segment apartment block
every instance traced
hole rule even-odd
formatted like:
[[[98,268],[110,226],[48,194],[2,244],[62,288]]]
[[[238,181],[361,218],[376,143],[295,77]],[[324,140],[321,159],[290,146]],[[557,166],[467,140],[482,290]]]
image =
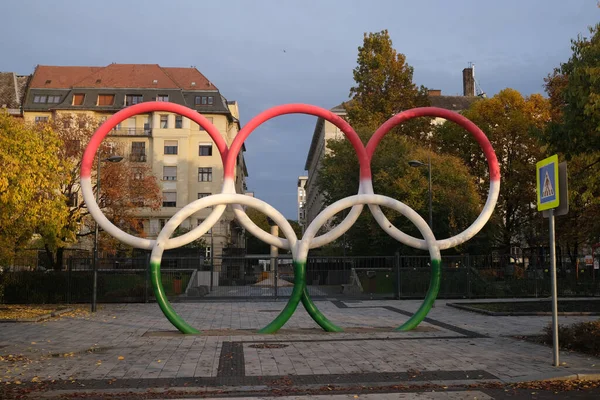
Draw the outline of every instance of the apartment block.
[[[162,67],[156,64],[112,64],[103,67],[37,66],[31,78],[23,104],[23,118],[30,122],[44,122],[59,114],[83,114],[104,120],[125,107],[148,101],[160,101],[176,103],[193,109],[211,121],[229,146],[240,129],[238,103],[225,98],[214,84],[195,68]],[[157,211],[143,208],[138,211],[148,238],[155,238],[168,219],[184,206],[201,197],[220,192],[223,181],[223,167],[219,152],[207,132],[197,124],[187,118],[169,112],[153,112],[132,117],[124,121],[111,131],[106,140],[120,143],[126,154],[120,154],[134,164],[148,164],[161,184],[163,197],[162,207]],[[206,256],[220,257],[224,248],[244,247],[244,231],[236,222],[231,211],[227,210],[219,222],[204,238],[209,245]],[[237,159],[235,185],[237,193],[244,193],[248,174],[244,158],[245,146]],[[185,228],[193,228],[209,215],[211,209],[205,209],[194,214],[181,225]]]

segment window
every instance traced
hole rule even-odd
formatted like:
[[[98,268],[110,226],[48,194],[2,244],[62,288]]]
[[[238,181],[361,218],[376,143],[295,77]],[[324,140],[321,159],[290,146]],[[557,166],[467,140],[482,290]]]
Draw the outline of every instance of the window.
[[[164,128],[162,129],[168,128],[168,115],[161,115],[160,118],[160,128]]]
[[[78,205],[78,194],[76,193],[70,193],[67,200],[67,206],[72,207],[77,207]]]
[[[180,129],[182,128],[183,118],[182,116],[178,115],[175,118],[175,127],[176,129]]]
[[[113,94],[101,94],[103,95],[98,95],[98,100],[97,105],[100,106],[110,106],[114,104],[114,99],[115,95]]]
[[[198,193],[198,199],[200,199],[211,195],[211,193]]]
[[[166,223],[166,219],[159,219],[159,225],[161,230],[165,227]]]
[[[177,179],[177,167],[175,166],[163,166],[163,180],[168,181],[176,181]]]
[[[156,99],[156,101],[163,102],[168,102],[169,100],[169,96],[167,95],[158,95]]]
[[[163,207],[176,207],[177,193],[175,192],[163,192]],[[161,228],[165,226],[163,224],[163,226]]]
[[[74,94],[73,97],[73,105],[83,105],[85,96],[85,94]]]
[[[199,148],[199,156],[212,156],[212,143],[200,143]]]
[[[48,103],[59,103],[61,98],[60,96],[48,96]]]
[[[212,182],[212,168],[210,167],[201,167],[199,168],[198,169],[198,181],[201,182]]]
[[[40,123],[44,123],[48,122],[48,117],[46,116],[36,116],[35,118],[35,122],[36,124]]]
[[[141,95],[126,95],[125,102],[125,106],[129,106],[141,103],[143,102],[143,96]]]
[[[214,99],[214,97],[212,96],[195,96],[195,105],[213,105]]]
[[[206,118],[212,125],[213,121],[213,117],[206,117]],[[206,130],[201,126],[200,125],[200,130],[202,131]]]
[[[164,143],[164,154],[178,154],[178,144],[176,140],[165,140]]]
[[[145,146],[145,142],[132,142],[131,153],[130,160],[134,162],[145,162],[146,160]]]
[[[40,97],[41,96],[38,95],[34,96],[34,98],[33,102],[36,103],[40,103]]]

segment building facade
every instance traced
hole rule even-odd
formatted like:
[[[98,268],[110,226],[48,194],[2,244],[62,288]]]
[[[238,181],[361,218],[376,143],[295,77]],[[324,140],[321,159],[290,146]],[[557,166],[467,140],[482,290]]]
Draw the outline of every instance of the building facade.
[[[164,67],[154,64],[111,64],[105,67],[38,66],[32,76],[23,104],[23,118],[30,122],[44,122],[59,114],[85,114],[101,121],[128,106],[149,101],[162,101],[180,104],[195,110],[214,124],[229,146],[240,129],[238,104],[234,101],[228,101],[210,81],[195,68],[178,68]],[[120,154],[133,165],[145,163],[151,167],[162,188],[163,201],[161,209],[155,211],[145,208],[139,210],[146,236],[154,239],[170,217],[186,205],[197,199],[220,191],[223,183],[223,166],[219,152],[207,132],[196,123],[184,117],[169,112],[155,112],[134,116],[124,121],[111,131],[106,140],[119,143],[126,154]],[[233,214],[228,208],[221,219],[204,239],[208,245],[206,256],[220,257],[224,247],[244,247],[243,229],[234,221]],[[237,193],[245,193],[247,170],[244,159],[245,146],[237,159],[235,184]],[[191,216],[182,224],[182,228],[192,229],[209,215],[211,209],[204,209]]]
[[[314,130],[309,152],[305,164],[305,169],[308,173],[308,178],[306,182],[306,202],[305,206],[306,224],[309,225],[324,207],[324,196],[318,187],[319,171],[321,167],[322,160],[329,151],[327,147],[327,141],[331,139],[339,139],[344,138],[343,132],[333,124],[319,117]],[[429,90],[429,98],[431,106],[442,108],[457,112],[467,109],[473,102],[480,98],[474,95],[475,91],[475,80],[472,68],[465,68],[463,71],[463,90],[464,96],[448,96],[442,95],[441,90]],[[343,103],[331,109],[331,111],[342,118],[346,118],[346,112]],[[443,124],[446,120],[441,118],[435,118],[431,124]]]
[[[306,226],[306,183],[308,179],[308,176],[299,176],[298,181],[297,188],[298,186],[297,195],[298,212],[297,216],[298,222],[301,226],[303,231],[305,230]]]

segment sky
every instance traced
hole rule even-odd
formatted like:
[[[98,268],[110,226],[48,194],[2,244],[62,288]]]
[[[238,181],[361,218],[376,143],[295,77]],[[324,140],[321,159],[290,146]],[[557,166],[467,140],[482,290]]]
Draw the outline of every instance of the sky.
[[[197,67],[227,99],[239,101],[242,126],[259,113],[273,106],[288,103],[307,103],[330,109],[346,100],[353,85],[352,72],[364,33],[388,29],[396,50],[406,55],[407,61],[414,69],[414,82],[449,95],[462,94],[462,70],[472,61],[475,65],[476,81],[489,96],[509,86],[526,95],[543,92],[543,78],[571,55],[569,40],[587,32],[587,27],[599,22],[600,10],[593,0],[512,0],[494,1],[460,0],[448,1],[316,0],[140,1],[19,0],[3,2],[3,21],[0,27],[0,71],[31,74],[36,65],[106,65],[110,63],[156,63],[162,66]],[[283,213],[289,219],[297,219],[296,177],[305,174],[304,167],[316,121],[316,117],[296,115],[276,118],[259,127],[247,140],[248,189]]]

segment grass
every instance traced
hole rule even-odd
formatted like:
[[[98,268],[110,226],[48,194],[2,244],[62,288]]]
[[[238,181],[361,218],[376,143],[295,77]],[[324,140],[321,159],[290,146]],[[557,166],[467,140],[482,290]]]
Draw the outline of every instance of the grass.
[[[509,302],[472,303],[464,304],[470,307],[492,312],[504,312],[508,313],[513,312],[546,312],[550,313],[552,310],[551,301],[546,301]],[[558,300],[558,312],[579,312],[600,313],[600,300],[593,300],[588,299],[584,300]]]

